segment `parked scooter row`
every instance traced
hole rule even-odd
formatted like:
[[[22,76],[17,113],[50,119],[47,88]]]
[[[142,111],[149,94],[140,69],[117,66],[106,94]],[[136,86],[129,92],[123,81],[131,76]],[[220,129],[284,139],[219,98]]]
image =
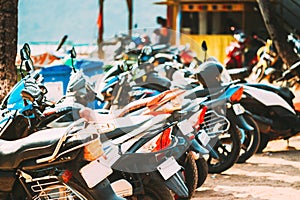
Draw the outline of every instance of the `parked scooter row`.
[[[244,93],[240,103],[246,110],[247,115],[251,118],[246,121],[256,130],[261,132],[261,139],[250,139],[249,137],[247,142],[255,140],[260,145],[254,149],[254,153],[257,150],[261,152],[270,140],[281,139],[287,139],[295,135],[299,132],[297,124],[299,119],[298,115],[294,107],[296,104],[293,93],[289,89],[281,87],[275,87],[268,84],[251,84],[237,81],[236,84],[244,86]],[[182,71],[182,77],[186,80],[186,74],[191,75],[193,70],[188,69],[181,66],[175,66],[174,62],[178,62],[178,59],[174,59],[172,63],[172,56],[175,58],[177,57],[171,54],[166,56],[156,53],[152,58],[154,64],[156,59],[162,60],[161,57],[164,57],[170,63],[161,63],[166,72],[165,75],[171,79],[175,72]],[[294,80],[288,83],[295,88],[298,82]],[[185,81],[189,84],[191,88],[191,81]],[[293,130],[289,128],[294,126]],[[257,104],[259,106],[252,106]],[[151,58],[147,59],[151,61]],[[228,71],[225,68],[224,71]],[[171,71],[171,74],[167,74]],[[278,113],[275,116],[274,113]],[[187,73],[185,72],[191,70]],[[267,112],[262,112],[264,110]],[[269,100],[272,99],[272,102]],[[228,79],[224,82],[228,81]]]
[[[176,48],[166,48],[153,50],[151,46],[144,47],[137,56],[137,63],[127,66],[125,61],[113,67],[105,74],[103,80],[96,83],[96,87],[82,71],[75,68],[73,64],[76,60],[76,53],[74,47],[70,53],[73,68],[66,94],[57,102],[49,102],[45,96],[47,90],[39,73],[35,70],[30,58],[30,48],[26,43],[21,50],[22,63],[27,72],[1,103],[0,139],[0,149],[3,165],[0,171],[4,178],[1,178],[0,197],[4,199],[16,198],[23,199],[44,199],[43,195],[50,199],[68,198],[105,199],[184,199],[192,197],[196,189],[203,184],[208,173],[220,173],[228,169],[237,162],[244,162],[260,149],[261,152],[268,141],[276,139],[287,139],[297,134],[298,115],[295,110],[292,93],[269,85],[244,83],[239,81],[232,81],[225,67],[215,59],[205,57],[202,62],[196,58],[189,64],[183,63]],[[297,63],[291,70],[283,75],[284,84],[292,84],[291,78],[297,76]],[[268,101],[268,96],[277,100],[272,102]],[[206,52],[208,47],[203,43],[202,48]],[[294,130],[284,129],[293,126]],[[283,121],[293,124],[287,126]],[[260,110],[255,110],[254,103]],[[269,111],[278,115],[270,115]]]
[[[123,161],[120,157],[117,163],[127,163],[125,159],[132,159],[140,156],[137,152],[140,148],[150,142],[150,139],[159,134],[165,133],[165,129],[169,129],[169,136],[159,139],[167,142],[170,137],[177,141],[175,146],[171,149],[170,142],[167,143],[167,148],[178,153],[172,153],[170,159],[173,157],[184,165],[186,162],[196,162],[195,168],[191,168],[193,173],[184,173],[187,177],[182,177],[178,171],[172,172],[179,175],[168,175],[165,181],[166,186],[178,195],[183,197],[187,196],[191,197],[196,187],[201,185],[205,180],[207,173],[207,167],[200,158],[204,154],[209,151],[214,152],[214,159],[219,161],[220,163],[227,159],[221,159],[222,156],[218,155],[217,151],[213,150],[213,145],[219,140],[217,136],[221,135],[225,136],[228,131],[229,122],[223,117],[218,115],[211,110],[209,118],[220,119],[223,124],[213,124],[205,120],[206,129],[214,129],[215,132],[212,131],[207,134],[205,131],[203,132],[201,125],[204,121],[207,109],[205,105],[210,109],[210,105],[208,100],[201,98],[196,101],[194,98],[198,99],[197,96],[192,98],[194,91],[182,90],[168,90],[156,96],[150,97],[147,104],[141,105],[138,111],[137,106],[125,109],[120,113],[123,115],[113,120],[128,121],[121,117],[135,117],[137,113],[142,111],[142,115],[153,120],[158,117],[164,121],[163,125],[155,123],[148,123],[146,119],[144,122],[152,126],[143,130],[147,130],[152,136],[142,137],[147,139],[140,139],[141,135],[138,130],[142,123],[135,124],[131,126],[122,126],[118,127],[119,131],[115,129],[111,132],[104,134],[106,139],[118,141],[118,149],[121,144],[138,136],[139,140],[130,148],[126,152],[135,156],[126,155]],[[53,130],[53,122],[57,122],[56,118],[60,116],[69,124],[76,119],[75,115],[71,114],[72,119],[66,120],[66,114],[70,112],[73,114],[77,107],[73,103],[78,103],[83,106],[88,104],[83,103],[79,97],[90,96],[82,91],[93,93],[93,89],[89,90],[89,85],[80,78],[80,73],[74,71],[74,75],[75,79],[71,79],[69,86],[69,94],[73,93],[73,97],[72,103],[67,106],[62,106],[70,95],[66,95],[62,101],[58,102],[54,105],[49,104],[45,99],[46,88],[42,87],[38,82],[38,76],[30,64],[30,60],[25,46],[22,50],[24,60],[30,73],[21,80],[22,83],[20,87],[15,87],[5,100],[2,107],[9,110],[5,113],[14,123],[15,116],[10,115],[13,109],[17,113],[22,115],[23,113],[28,114],[23,119],[29,124],[23,132],[22,136],[14,136],[27,138],[26,134],[33,136],[38,129],[48,129]],[[141,171],[144,175],[133,173],[133,171],[125,172],[122,169],[119,176],[126,177],[129,183],[133,188],[133,195],[142,195],[145,191],[148,185],[146,180],[156,181],[158,182],[157,178],[153,180],[150,178],[157,177],[161,180],[161,174],[164,172],[159,172],[157,176],[149,176],[149,170],[145,175],[145,171]],[[186,99],[182,104],[180,109],[171,102],[180,97]],[[231,88],[232,92],[225,96],[214,102],[220,102],[230,98],[238,88]],[[12,123],[8,120],[3,120],[4,125],[2,130],[6,130],[6,127],[11,127]],[[238,135],[235,135],[235,150],[239,145]],[[21,100],[13,96],[19,91],[21,91]],[[190,122],[185,121],[196,122],[197,127],[196,132]],[[160,146],[156,150],[166,151],[166,146]],[[13,134],[11,131],[4,131],[6,135]],[[187,153],[179,152],[181,146]],[[188,170],[188,168],[194,164],[186,165],[184,170]],[[220,140],[218,144],[220,148],[224,145]],[[160,151],[150,153],[163,155]],[[106,132],[108,128],[106,122],[106,126],[102,127]],[[121,166],[129,170],[128,166],[121,164]],[[11,107],[19,103],[20,107]],[[225,156],[233,157],[226,152]],[[211,137],[216,139],[210,143]],[[200,179],[195,175],[201,174]],[[139,181],[143,185],[136,185]],[[35,120],[39,123],[30,123]],[[231,138],[230,133],[226,138]],[[178,162],[173,160],[173,165]],[[165,116],[171,114],[171,118]],[[170,162],[167,158],[164,162]],[[153,167],[150,171],[156,171]],[[197,161],[195,161],[195,156],[198,157]],[[102,117],[109,117],[109,114]],[[140,165],[135,165],[135,169]],[[33,73],[34,78],[30,77]],[[177,133],[183,133],[181,136]],[[9,138],[15,140],[18,138]],[[205,104],[201,103],[205,100]],[[168,123],[168,119],[172,119]],[[48,126],[52,123],[52,127]],[[234,156],[234,160],[238,157]],[[86,98],[87,102],[90,99]],[[144,189],[141,193],[141,188]],[[187,188],[185,184],[190,187]],[[138,116],[141,118],[140,113]],[[209,138],[208,134],[211,134]],[[159,160],[163,163],[163,160]],[[141,165],[145,166],[145,163]],[[144,169],[142,166],[140,169]],[[169,108],[171,105],[172,109]],[[147,134],[143,133],[144,136]]]
[[[167,147],[161,151],[154,152],[150,152],[150,158],[154,158],[159,154],[161,159],[155,158],[156,162],[152,163],[151,167],[145,163],[136,162],[135,166],[129,160],[149,153],[138,154],[134,153],[145,145],[146,141],[133,144],[130,149],[122,150],[122,145],[127,146],[129,138],[133,140],[136,136],[149,139],[158,135],[166,128],[170,127],[174,124],[167,125],[165,119],[169,117],[168,114],[152,117],[147,116],[131,127],[131,131],[126,131],[130,137],[126,139],[122,139],[124,136],[123,127],[119,127],[121,131],[114,133],[107,127],[101,125],[107,122],[96,123],[96,132],[91,131],[86,123],[81,120],[72,123],[64,135],[64,128],[57,128],[47,129],[39,124],[39,129],[46,129],[37,132],[32,129],[31,119],[36,118],[41,122],[44,118],[53,114],[55,119],[62,112],[50,113],[47,107],[41,108],[43,94],[40,90],[39,83],[31,75],[36,73],[28,73],[18,84],[7,97],[3,104],[2,108],[8,110],[3,114],[2,132],[6,135],[12,134],[15,137],[8,138],[12,141],[7,141],[2,140],[1,150],[3,158],[3,173],[5,174],[8,169],[12,169],[1,181],[6,182],[9,180],[11,184],[2,184],[1,195],[16,198],[14,195],[27,195],[27,198],[44,199],[38,195],[46,195],[50,199],[57,199],[61,197],[59,193],[62,184],[75,194],[71,194],[76,198],[99,199],[122,199],[115,195],[115,192],[121,192],[122,196],[142,196],[164,194],[161,198],[168,199],[172,197],[168,189],[161,186],[157,179],[162,179],[161,175],[165,175],[167,185],[175,190],[179,196],[187,196],[188,192],[185,186],[180,173],[181,168],[173,158],[173,156],[179,156],[183,154],[182,149],[186,149],[186,144],[183,137],[172,138]],[[130,178],[127,172],[128,179],[134,183],[135,187],[127,182],[133,192],[125,192],[129,189],[123,187],[125,181],[113,184],[120,191],[113,191],[107,178],[112,172],[111,167],[122,170],[118,173],[124,175],[124,169],[133,168],[138,167],[147,171],[140,171],[143,175],[134,173]],[[20,135],[15,135],[21,133],[13,131],[12,126],[17,124],[15,120],[21,115],[27,125]],[[69,163],[73,171],[66,173],[67,178],[54,177],[62,174],[57,166],[62,165]],[[99,146],[93,145],[91,141],[75,134],[81,129],[72,127],[79,123],[84,123],[81,127],[83,133],[88,138],[93,136],[92,141],[98,142]],[[88,161],[95,161],[85,167],[77,160],[73,161],[77,155],[87,155]],[[109,153],[105,153],[109,161],[98,159],[100,155],[103,154],[101,145],[102,141],[104,152],[118,152],[110,158]],[[28,58],[28,50],[24,47],[22,50],[24,61],[30,67],[30,62]],[[21,183],[19,185],[14,177],[19,168],[26,171],[22,172],[20,178]],[[99,155],[90,153],[86,148],[90,148],[94,151],[102,153]],[[128,118],[119,119],[123,124],[129,120],[137,121]],[[66,184],[73,181],[79,184],[71,187]],[[68,144],[70,130],[72,130],[70,137],[74,143]],[[32,173],[36,173],[42,177],[35,179]],[[69,195],[68,191],[64,191],[61,195]],[[34,181],[36,185],[31,186],[30,181]],[[107,141],[114,144],[106,146]],[[116,151],[112,151],[113,146],[117,147]],[[169,167],[174,165],[178,167],[170,169]],[[27,159],[32,166],[26,164]],[[72,157],[73,150],[77,153]],[[155,176],[149,172],[155,173],[159,174]],[[76,181],[74,177],[78,178],[80,182]],[[42,137],[37,137],[40,132]],[[158,170],[156,165],[159,165],[160,170]],[[92,192],[89,188],[96,189]],[[21,95],[21,99],[15,98]],[[17,103],[20,107],[14,107]],[[56,183],[51,179],[57,179]],[[117,177],[118,172],[113,174]],[[16,137],[23,137],[21,140]],[[53,164],[53,169],[49,168]],[[121,165],[121,169],[116,167]],[[27,171],[32,169],[34,172]],[[53,132],[53,135],[47,136]],[[41,171],[35,171],[40,168]],[[59,162],[55,162],[58,158]],[[81,171],[81,176],[74,173],[80,174]],[[95,186],[99,183],[99,187]],[[20,192],[21,188],[24,192]],[[76,189],[81,191],[76,192]],[[155,179],[152,177],[159,177]]]
[[[241,105],[238,104],[238,99],[242,97],[242,87],[236,87],[234,83],[221,86],[221,82],[214,82],[207,79],[201,83],[198,79],[188,77],[192,75],[195,77],[200,74],[195,73],[197,65],[185,66],[180,61],[174,52],[164,49],[163,53],[152,51],[151,47],[145,47],[141,52],[136,64],[127,67],[125,62],[115,66],[108,71],[103,81],[97,84],[97,89],[98,93],[103,95],[106,108],[111,110],[109,112],[114,113],[115,108],[126,107],[131,101],[135,102],[139,99],[149,98],[153,95],[157,95],[171,88],[180,88],[191,92],[188,98],[192,100],[199,97],[206,98],[205,103],[207,106],[207,114],[204,116],[202,140],[199,144],[207,151],[202,151],[202,155],[206,160],[209,173],[220,173],[230,168],[236,162],[244,162],[254,154],[258,148],[260,135],[256,124],[250,115],[247,115]],[[204,77],[216,77],[221,73],[207,75],[203,74]],[[209,62],[204,62],[201,67],[205,67],[209,68]],[[209,84],[208,88],[202,88],[205,81]],[[184,83],[180,83],[179,79],[184,81]],[[178,72],[182,75],[177,76]],[[243,145],[241,149],[241,142]]]

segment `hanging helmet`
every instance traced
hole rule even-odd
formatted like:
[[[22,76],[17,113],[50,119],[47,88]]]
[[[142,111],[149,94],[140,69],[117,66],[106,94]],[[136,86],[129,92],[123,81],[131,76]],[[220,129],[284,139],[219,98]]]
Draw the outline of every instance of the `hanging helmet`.
[[[233,36],[239,43],[244,43],[246,41],[246,37],[245,33],[239,30],[235,32]]]
[[[204,88],[213,88],[220,87],[222,82],[223,82],[223,73],[226,73],[226,69],[225,68],[220,62],[212,61],[206,61],[200,65],[196,73],[197,78],[199,82],[203,85]]]

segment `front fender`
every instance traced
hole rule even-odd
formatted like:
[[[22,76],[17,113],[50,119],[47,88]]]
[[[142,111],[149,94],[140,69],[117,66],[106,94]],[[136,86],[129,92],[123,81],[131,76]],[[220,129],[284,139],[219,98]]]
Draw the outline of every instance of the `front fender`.
[[[227,113],[227,117],[237,125],[238,125],[238,127],[248,131],[252,131],[255,129],[250,125],[248,124],[243,115],[245,114],[236,115],[233,110],[232,108],[230,109],[228,109]]]
[[[237,117],[236,124],[241,128],[248,131],[252,131],[255,129],[250,125],[248,124],[243,115],[237,115],[239,116],[235,116]]]

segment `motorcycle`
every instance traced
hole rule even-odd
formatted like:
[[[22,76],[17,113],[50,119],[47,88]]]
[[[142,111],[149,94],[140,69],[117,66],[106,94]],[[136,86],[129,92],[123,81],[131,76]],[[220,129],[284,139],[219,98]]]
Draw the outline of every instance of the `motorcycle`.
[[[272,40],[268,39],[264,43],[265,45],[258,49],[257,53],[258,61],[252,69],[252,71],[248,78],[246,80],[249,82],[256,82],[268,81],[266,82],[271,83],[275,80],[280,77],[282,73],[285,69],[284,68],[283,62],[277,53],[274,45]]]
[[[216,65],[220,67],[215,69],[212,62],[211,69],[205,69],[212,71],[203,76],[201,81],[200,79],[200,87],[199,87],[199,82],[197,79],[195,82],[195,77],[199,69],[195,68],[193,70],[187,71],[189,69],[184,69],[184,72],[177,69],[171,70],[169,71],[174,71],[172,77],[176,73],[181,73],[181,78],[176,77],[177,80],[183,80],[181,88],[188,88],[193,90],[195,97],[206,97],[210,98],[213,97],[215,101],[219,100],[224,102],[228,101],[220,95],[224,92],[224,87],[219,85],[221,84],[216,81],[221,79],[224,84],[228,84],[233,86],[236,82],[231,80],[231,79],[226,68],[220,65]],[[237,130],[241,136],[241,140],[242,146],[239,157],[237,162],[242,163],[251,157],[257,150],[260,139],[259,130],[255,122],[252,117],[244,111],[236,115],[241,115],[238,120],[235,119],[234,115],[229,116],[233,121],[232,123],[239,124],[239,129]],[[186,75],[192,74],[194,81],[186,80]],[[202,48],[206,53],[207,47],[205,41],[202,44]],[[245,110],[241,105],[236,105],[242,109],[239,110]],[[175,65],[166,65],[173,69]],[[203,90],[202,86],[209,85]],[[229,87],[227,92],[231,93],[230,92],[230,88]],[[205,66],[206,59],[202,66]],[[226,114],[226,109],[222,108]],[[217,71],[221,71],[216,74]],[[230,100],[228,104],[231,104]],[[220,75],[222,77],[217,77]],[[222,99],[217,99],[220,97]],[[238,122],[236,121],[242,121],[242,122]],[[216,79],[213,78],[216,76]],[[239,89],[242,91],[242,88]],[[212,92],[212,96],[210,96]]]
[[[38,124],[37,128],[46,128],[46,124],[54,120],[56,117],[64,115],[69,112],[71,111],[68,107],[67,108],[55,109],[54,107],[54,112],[50,109],[45,109],[45,112],[42,113],[37,111],[35,114],[40,114],[40,117],[35,117],[41,119],[42,119],[43,122]],[[29,99],[33,106],[33,104],[37,104],[39,95],[36,95],[36,91],[39,91],[37,87],[31,87],[33,86],[37,86],[36,82],[31,82],[30,87],[26,87],[22,89],[21,95],[22,97],[27,99],[28,101]],[[169,177],[169,180],[165,182],[172,182],[167,186],[171,187],[176,186],[173,190],[177,191],[180,196],[186,196],[187,190],[184,184],[180,187],[177,186],[181,186],[182,182],[180,182],[180,177],[181,176],[177,177],[176,175],[175,178],[175,183],[173,179]],[[79,81],[78,84],[72,84],[74,90],[74,88],[76,88],[80,90],[81,87],[78,86],[82,86],[82,81]],[[150,182],[152,183],[156,183],[156,179]],[[67,121],[70,123],[75,119]],[[141,179],[136,180],[137,179],[133,179],[135,180],[139,182],[140,180]],[[144,190],[140,190],[139,192],[144,192]],[[30,109],[33,110],[38,110],[36,106],[36,109]],[[136,130],[137,126],[135,126]],[[76,80],[75,82],[72,83],[76,83]],[[121,133],[124,134],[124,132]]]
[[[12,141],[0,140],[0,158],[1,156],[0,168],[1,178],[0,195],[1,199],[59,199],[63,198],[82,199],[110,199],[115,200],[123,198],[117,196],[110,185],[107,177],[110,172],[98,160],[103,153],[98,131],[88,124],[82,119],[75,122],[66,128],[50,129],[37,132],[21,139]],[[94,174],[94,170],[99,170],[101,173]]]
[[[299,98],[295,99],[294,100],[295,96],[291,90],[287,87],[283,87],[267,84],[244,84],[245,90],[245,98],[242,98],[241,103],[245,108],[251,112],[253,117],[257,123],[260,129],[261,133],[261,141],[258,152],[261,152],[267,146],[268,142],[272,140],[283,139],[287,140],[291,137],[298,134],[299,130],[299,115],[298,111],[295,106],[299,100]],[[290,69],[283,73],[283,77],[277,79],[277,82],[291,79],[297,75],[297,71],[300,62],[296,62]],[[296,87],[297,83],[291,80],[291,84]]]

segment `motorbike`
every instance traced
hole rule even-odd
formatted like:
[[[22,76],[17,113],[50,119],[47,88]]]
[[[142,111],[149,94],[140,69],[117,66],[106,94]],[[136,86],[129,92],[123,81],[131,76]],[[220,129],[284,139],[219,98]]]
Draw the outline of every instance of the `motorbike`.
[[[73,108],[71,103],[71,106],[67,107],[62,107],[61,105],[59,109],[54,107],[49,109],[47,107],[42,114],[38,109],[40,107],[38,106],[31,110],[36,110],[35,114],[39,114],[40,116],[35,118],[38,118],[40,122],[36,126],[37,129],[42,129],[49,128],[48,124],[55,120],[57,117],[64,116],[65,118],[65,114],[72,112]],[[31,87],[24,87],[22,90],[21,95],[23,98],[25,97],[34,105],[42,102],[37,101],[39,95],[36,95],[36,92],[39,91],[36,82],[32,82],[28,85]],[[171,177],[173,174],[170,177],[168,174],[168,180],[166,180],[168,187],[172,187],[176,186],[173,191],[177,191],[177,194],[181,196],[186,196],[187,190],[183,182],[180,182],[180,176],[176,175],[174,181]],[[82,87],[82,82],[82,78],[77,81],[71,82],[70,90],[69,91],[76,88],[79,95],[75,96],[75,98],[82,95],[85,96],[81,91]],[[146,187],[147,183],[145,186],[144,184],[144,189],[151,191],[153,191],[153,185]],[[134,180],[141,183],[141,178],[137,177],[134,179],[130,178],[130,180]],[[138,190],[140,196],[144,194],[146,190]],[[116,135],[120,137],[124,134],[124,129],[121,126],[121,135]],[[168,191],[167,187],[164,187],[167,189],[163,190],[161,186],[160,191],[164,191],[165,194],[164,197],[168,196],[166,195],[166,190]],[[158,185],[156,180],[150,180],[154,185]],[[72,120],[68,119],[67,123],[71,123],[76,119],[72,118]],[[131,126],[132,130],[136,130],[139,126]],[[62,127],[66,126],[64,123]],[[136,154],[133,151],[132,154]],[[78,75],[83,75],[79,73]],[[92,90],[90,92],[94,93]],[[70,92],[75,92],[74,90]],[[176,170],[179,167],[177,166]],[[85,86],[87,84],[83,84]],[[175,144],[179,144],[178,142]],[[170,164],[169,162],[170,166],[173,166]],[[124,175],[124,171],[122,174]],[[70,115],[73,117],[75,116]],[[89,88],[84,88],[87,89]],[[142,124],[137,124],[140,125]],[[156,134],[151,134],[154,135]],[[149,177],[148,180],[149,182]],[[148,195],[150,194],[145,194]]]
[[[268,81],[266,82],[271,83],[275,80],[280,77],[282,73],[285,69],[284,68],[283,62],[282,60],[277,53],[274,45],[272,40],[268,39],[264,43],[265,45],[258,49],[257,53],[258,59],[258,61],[252,69],[252,70],[249,76],[246,80],[249,82],[258,83],[256,82]]]
[[[103,153],[98,131],[82,119],[75,122],[66,128],[50,129],[37,132],[21,139],[10,141],[0,139],[0,154],[1,158],[0,167],[1,178],[0,195],[2,199],[60,199],[64,198],[81,199],[110,199],[115,200],[123,198],[117,196],[110,185],[107,176],[111,172],[97,160]],[[93,174],[95,170],[99,170],[102,173]]]
[[[295,99],[295,95],[293,93],[289,88],[288,85],[283,85],[283,81],[281,86],[277,86],[268,84],[253,84],[249,83],[244,85],[245,91],[245,98],[242,98],[241,103],[252,115],[259,127],[261,134],[261,141],[258,152],[261,152],[267,145],[269,141],[280,139],[284,139],[287,140],[291,137],[298,134],[299,130],[299,116],[298,111],[295,106],[300,98]],[[291,79],[297,75],[297,69],[299,65],[299,62],[296,62],[290,69],[285,72],[281,78],[277,79],[277,82]],[[291,80],[291,84],[296,87],[297,83]]]
[[[30,125],[34,126],[40,120],[34,116],[42,116],[41,113],[47,106],[51,106],[50,102],[44,101],[46,92],[47,94],[47,89],[40,83],[42,79],[39,74],[35,71],[29,56],[30,48],[26,42],[21,50],[22,62],[20,66],[20,73],[22,78],[12,89],[6,96],[3,100],[1,104],[1,113],[0,128],[1,126],[0,137],[1,139],[12,140],[18,139],[27,136],[30,131]],[[31,101],[26,100],[21,96],[26,94],[26,90],[30,90],[29,95]],[[26,76],[21,71],[23,64],[23,62],[27,73]]]
[[[197,68],[193,68],[192,70],[188,68],[180,69],[174,68],[174,65],[167,64],[165,66],[171,68],[171,73],[166,72],[165,75],[171,75],[170,78],[175,77],[176,80],[181,80],[182,84],[176,84],[176,87],[180,86],[181,88],[190,89],[196,93],[193,94],[197,97],[205,97],[205,96],[209,98],[213,97],[217,99],[218,90],[220,91],[219,96],[224,92],[223,85],[221,88],[219,83],[216,84],[217,80],[221,79],[223,83],[228,84],[233,86],[236,82],[232,80],[226,68],[219,65],[219,70],[212,65],[212,70],[209,74],[203,75],[204,80],[200,80],[200,88],[199,85],[199,81],[195,80],[197,71]],[[260,139],[259,130],[254,120],[250,115],[243,111],[239,115],[243,116],[237,121],[243,121],[243,123],[237,123],[240,125],[237,131],[238,131],[241,136],[241,140],[242,146],[239,157],[237,161],[239,163],[243,163],[253,155],[257,150]],[[207,47],[205,41],[202,44],[202,48],[206,53]],[[202,86],[207,84],[209,83],[207,88],[203,90]],[[230,119],[234,119],[234,124],[236,121],[234,115],[231,115]],[[224,105],[226,101],[223,97],[218,100],[223,100]],[[239,104],[240,110],[244,110],[243,106]],[[206,65],[206,60],[205,59],[202,66]],[[192,77],[191,81],[187,76]],[[218,70],[221,72],[216,74],[215,74]],[[169,70],[165,67],[162,67],[166,70]],[[182,75],[175,75],[173,75],[177,73]],[[229,87],[226,92],[230,91]],[[216,79],[213,78],[217,75]],[[211,92],[213,95],[210,97]],[[219,74],[222,77],[218,77]],[[249,126],[245,124],[251,125]]]

